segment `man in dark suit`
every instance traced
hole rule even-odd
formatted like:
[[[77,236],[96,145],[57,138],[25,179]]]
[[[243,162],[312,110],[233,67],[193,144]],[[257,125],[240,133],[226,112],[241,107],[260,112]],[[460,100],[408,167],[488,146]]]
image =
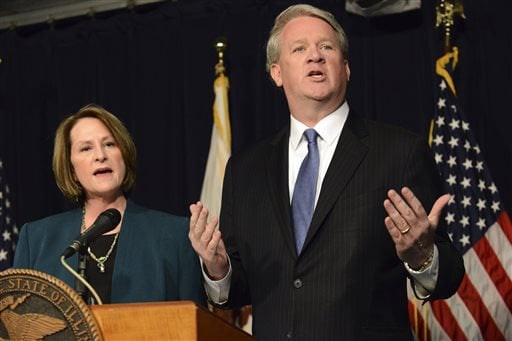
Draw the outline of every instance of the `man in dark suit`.
[[[457,289],[465,272],[462,257],[452,246],[446,233],[438,223],[450,195],[441,195],[441,183],[426,140],[406,130],[362,119],[348,105],[345,96],[350,75],[347,38],[335,18],[329,13],[308,5],[294,5],[277,16],[267,46],[267,69],[277,86],[283,87],[291,113],[290,124],[277,134],[233,156],[226,167],[219,231],[215,216],[208,221],[208,210],[199,202],[192,205],[189,237],[203,264],[206,286],[211,303],[227,307],[253,306],[253,333],[258,340],[412,340],[407,303],[407,277],[418,298],[429,300],[450,297]],[[305,178],[313,179],[314,187],[309,189]],[[312,171],[305,177],[301,164]],[[306,220],[306,230],[299,230]],[[432,209],[428,215],[423,207]],[[303,203],[309,196],[311,203]]]

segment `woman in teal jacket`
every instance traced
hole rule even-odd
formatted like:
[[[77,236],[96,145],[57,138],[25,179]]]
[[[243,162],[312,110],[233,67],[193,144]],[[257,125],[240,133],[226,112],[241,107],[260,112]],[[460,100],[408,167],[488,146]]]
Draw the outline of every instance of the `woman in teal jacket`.
[[[192,300],[204,306],[206,302],[199,261],[188,239],[188,219],[138,206],[126,197],[135,182],[136,149],[128,131],[120,120],[100,106],[88,105],[62,122],[56,131],[53,160],[53,170],[58,187],[67,198],[83,204],[79,208],[25,224],[21,229],[14,259],[14,268],[34,269],[55,276],[75,288],[75,278],[61,263],[61,255],[76,237],[93,224],[98,216],[107,209],[116,208],[121,214],[121,221],[114,229],[95,239],[85,253],[87,257],[85,274],[88,281],[98,293],[103,303],[117,303]],[[79,257],[77,253],[65,261],[74,269],[78,268]]]

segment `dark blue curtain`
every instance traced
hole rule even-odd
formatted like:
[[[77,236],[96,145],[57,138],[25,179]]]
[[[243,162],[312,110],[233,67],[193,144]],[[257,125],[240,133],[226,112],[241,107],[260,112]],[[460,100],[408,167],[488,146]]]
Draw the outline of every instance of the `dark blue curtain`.
[[[139,204],[181,215],[188,215],[188,205],[199,198],[211,135],[214,69],[217,58],[213,43],[217,36],[227,37],[226,65],[231,87],[229,95],[234,152],[276,130],[288,120],[288,111],[282,93],[272,85],[265,71],[265,42],[275,15],[295,1],[233,0],[189,0],[167,2],[67,20],[0,31],[0,153],[10,183],[17,224],[21,224],[71,207],[56,188],[51,170],[51,156],[54,131],[62,118],[91,102],[100,104],[122,119],[132,134],[138,149],[138,181],[132,196]],[[348,96],[349,104],[367,117],[400,125],[425,135],[435,107],[434,61],[443,52],[441,32],[435,29],[435,8],[431,1],[424,1],[421,11],[370,19],[346,13],[343,0],[306,1],[332,11],[347,31],[350,41],[350,64],[352,72]],[[505,0],[465,0],[466,21],[457,23],[453,43],[461,49],[455,80],[461,106],[468,117],[508,211],[512,214],[512,182],[508,168],[512,163],[512,143],[510,137],[512,118],[509,101],[512,96],[512,37],[507,16],[512,6]]]

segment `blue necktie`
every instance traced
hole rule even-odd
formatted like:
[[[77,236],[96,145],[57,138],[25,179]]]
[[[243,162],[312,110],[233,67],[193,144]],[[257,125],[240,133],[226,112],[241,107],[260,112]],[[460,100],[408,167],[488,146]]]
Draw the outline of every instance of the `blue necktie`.
[[[317,143],[317,132],[313,129],[308,129],[303,133],[308,143],[308,153],[302,162],[295,185],[292,200],[292,211],[294,223],[295,241],[298,254],[301,252],[309,227],[313,215],[316,191],[319,163],[319,155]]]

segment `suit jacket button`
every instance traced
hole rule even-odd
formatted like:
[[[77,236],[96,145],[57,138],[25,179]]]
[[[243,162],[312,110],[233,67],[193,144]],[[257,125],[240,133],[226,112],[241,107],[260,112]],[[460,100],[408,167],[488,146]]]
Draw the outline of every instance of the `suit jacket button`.
[[[286,334],[286,338],[290,340],[294,337],[293,336],[292,331],[290,331]]]
[[[298,289],[302,287],[303,284],[301,280],[299,279],[295,279],[294,282],[294,287]]]

